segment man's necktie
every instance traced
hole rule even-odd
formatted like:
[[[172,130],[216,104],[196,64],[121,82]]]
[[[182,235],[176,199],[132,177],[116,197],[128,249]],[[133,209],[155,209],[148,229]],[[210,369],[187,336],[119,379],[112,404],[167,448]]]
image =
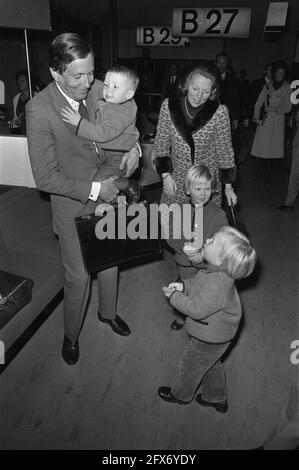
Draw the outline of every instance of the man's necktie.
[[[83,102],[84,101],[80,101],[79,104],[79,106],[78,110],[81,117],[87,120],[89,120],[89,116],[88,111],[86,107]]]
[[[89,121],[89,116],[88,111],[86,107],[83,102],[84,101],[80,101],[78,111],[81,117]],[[94,148],[99,158],[100,156],[99,149],[94,141],[92,141],[92,143]]]

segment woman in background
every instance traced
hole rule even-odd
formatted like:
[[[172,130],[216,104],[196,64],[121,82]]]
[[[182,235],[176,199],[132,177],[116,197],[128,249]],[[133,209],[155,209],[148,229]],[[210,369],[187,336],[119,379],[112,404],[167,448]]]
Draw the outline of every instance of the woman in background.
[[[15,75],[18,92],[13,99],[13,118],[10,124],[11,130],[13,134],[19,134],[26,135],[25,107],[30,98],[29,87],[28,75],[26,70],[19,70]]]
[[[290,96],[291,92],[289,83],[287,82],[287,78],[289,70],[287,65],[282,61],[276,61],[272,67],[272,82],[264,86],[257,99],[254,111],[254,120],[257,126],[251,152],[252,155],[258,158],[257,172],[255,180],[257,181],[264,177],[266,183],[270,183],[271,179],[271,174],[274,160],[284,158],[284,143],[285,121],[285,115],[291,111],[291,103]]]

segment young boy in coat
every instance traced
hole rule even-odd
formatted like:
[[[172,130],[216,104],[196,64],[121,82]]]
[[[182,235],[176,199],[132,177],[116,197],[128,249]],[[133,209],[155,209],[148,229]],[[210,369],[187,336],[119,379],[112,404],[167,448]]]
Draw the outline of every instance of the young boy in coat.
[[[196,395],[196,401],[203,406],[210,406],[223,413],[227,412],[227,393],[224,368],[220,360],[236,335],[242,314],[241,302],[235,286],[235,280],[249,276],[254,268],[256,260],[256,252],[245,235],[231,227],[225,226],[206,241],[201,251],[203,257],[207,263],[207,269],[201,270],[192,278],[179,282],[172,283],[163,288],[165,295],[169,298],[171,305],[187,316],[186,323],[186,329],[189,335],[189,342],[183,355],[180,360],[178,377],[173,387],[161,386],[158,391],[160,398],[171,403],[186,404],[192,401],[200,384],[202,385],[201,394]]]

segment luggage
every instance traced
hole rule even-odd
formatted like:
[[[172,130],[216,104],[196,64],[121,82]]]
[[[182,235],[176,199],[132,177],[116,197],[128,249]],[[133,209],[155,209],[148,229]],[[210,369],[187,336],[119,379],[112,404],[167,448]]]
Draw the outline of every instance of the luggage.
[[[142,259],[146,260],[152,255],[156,255],[162,253],[160,235],[160,229],[158,221],[158,205],[145,202],[141,202],[129,206],[122,204],[110,205],[106,205],[109,210],[100,215],[91,214],[75,218],[76,227],[80,243],[82,255],[87,273],[92,273],[116,266],[135,260]],[[151,206],[157,206],[154,208],[151,211]]]

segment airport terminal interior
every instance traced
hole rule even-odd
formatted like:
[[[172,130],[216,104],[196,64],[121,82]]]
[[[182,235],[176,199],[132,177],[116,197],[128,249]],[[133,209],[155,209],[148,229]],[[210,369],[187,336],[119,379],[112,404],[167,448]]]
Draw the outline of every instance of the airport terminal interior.
[[[65,450],[163,450],[167,451],[248,450],[260,447],[280,424],[281,414],[289,401],[291,388],[299,383],[298,364],[291,355],[299,343],[299,243],[299,205],[283,210],[278,209],[285,201],[292,164],[292,121],[286,119],[284,157],[274,161],[270,180],[256,179],[258,160],[250,152],[255,130],[253,123],[239,129],[233,137],[237,175],[234,185],[238,200],[236,216],[257,251],[258,261],[253,275],[236,283],[244,310],[239,330],[223,360],[228,390],[228,411],[222,414],[213,408],[200,406],[195,400],[186,405],[164,402],[158,395],[158,387],[172,385],[177,374],[179,360],[185,348],[188,337],[186,330],[175,331],[169,327],[174,319],[173,310],[161,289],[177,279],[178,273],[173,254],[163,242],[160,254],[120,265],[117,313],[130,326],[131,334],[125,337],[115,334],[109,325],[98,321],[97,282],[92,276],[90,297],[80,337],[80,359],[72,367],[63,361],[61,351],[64,336],[62,284],[50,295],[49,304],[6,352],[8,363],[0,365],[0,448],[4,450],[26,449]],[[168,0],[162,8],[157,1],[103,1],[95,23],[98,2],[42,0],[44,6],[50,4],[52,31],[32,29],[24,43],[24,27],[3,27],[0,20],[0,57],[7,65],[0,77],[5,86],[5,94],[0,90],[0,223],[5,225],[4,206],[17,189],[34,185],[29,163],[26,134],[21,137],[11,124],[13,98],[17,91],[14,77],[17,70],[26,69],[27,48],[41,90],[50,80],[47,64],[47,48],[52,38],[70,28],[92,41],[95,49],[96,77],[102,79],[104,70],[114,62],[134,68],[140,75],[140,83],[135,97],[138,108],[137,125],[143,154],[136,174],[142,189],[142,199],[160,203],[163,183],[153,164],[156,128],[164,91],[163,84],[171,66],[175,64],[182,75],[202,58],[214,62],[217,52],[225,50],[230,57],[237,77],[244,68],[249,82],[263,75],[265,63],[281,59],[290,67],[289,82],[299,79],[298,15],[299,7],[295,0],[280,3],[288,4],[288,19],[273,36],[273,28],[267,29],[267,12],[271,1],[229,1],[205,2],[206,6],[220,12],[228,5],[236,9],[251,6],[251,35],[241,38],[191,38],[186,47],[136,44],[136,28],[142,25],[171,24],[172,9],[182,4],[190,9],[195,2],[176,2]],[[17,325],[19,312],[10,320],[1,321],[1,299],[0,294],[0,341],[9,330],[9,323]],[[14,233],[10,242],[5,239],[8,228],[0,227],[0,257],[5,243],[12,243],[19,235]],[[35,219],[28,206],[26,213],[31,222]],[[6,267],[4,258],[0,259],[0,270]],[[18,208],[16,218],[23,216]],[[12,164],[15,151],[19,154]],[[18,64],[12,64],[12,54]],[[21,274],[27,271],[24,263]]]

